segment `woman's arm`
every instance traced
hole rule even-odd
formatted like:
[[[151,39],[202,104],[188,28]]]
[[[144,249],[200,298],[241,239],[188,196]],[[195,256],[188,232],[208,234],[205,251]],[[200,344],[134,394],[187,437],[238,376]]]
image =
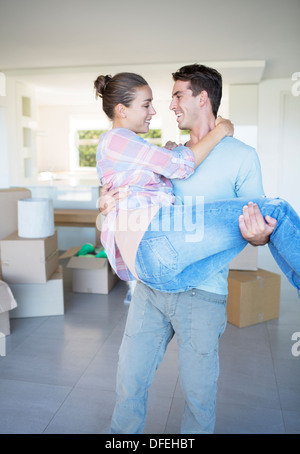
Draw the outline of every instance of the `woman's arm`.
[[[208,133],[202,140],[195,145],[194,145],[189,148],[193,151],[195,158],[195,168],[199,166],[204,160],[216,145],[226,136],[232,136],[234,131],[233,124],[228,120],[223,119],[220,117],[218,117],[215,128]]]

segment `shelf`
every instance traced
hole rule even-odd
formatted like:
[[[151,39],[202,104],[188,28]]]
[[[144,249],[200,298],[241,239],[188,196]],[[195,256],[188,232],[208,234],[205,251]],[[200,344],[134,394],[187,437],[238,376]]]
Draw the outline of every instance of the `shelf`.
[[[82,227],[96,227],[96,221],[99,214],[99,210],[92,210],[70,209],[71,210],[65,209],[54,209],[54,217],[55,225],[58,226]]]

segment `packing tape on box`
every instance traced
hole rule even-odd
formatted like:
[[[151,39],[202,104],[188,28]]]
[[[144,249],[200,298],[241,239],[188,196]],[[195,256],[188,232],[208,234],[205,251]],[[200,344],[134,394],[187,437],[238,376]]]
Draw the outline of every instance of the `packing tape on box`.
[[[259,281],[260,288],[264,288],[264,279],[260,276],[256,276],[256,279],[260,280]]]
[[[255,281],[256,279],[259,283],[259,286],[261,289],[264,288],[264,278],[261,276],[255,275],[254,278],[255,276]],[[252,277],[253,277],[253,274],[252,274],[248,272],[249,273],[245,272]]]
[[[43,198],[26,198],[18,201],[18,233],[19,237],[28,238],[43,238],[52,236],[55,232],[54,221],[54,213],[53,202],[51,199]]]

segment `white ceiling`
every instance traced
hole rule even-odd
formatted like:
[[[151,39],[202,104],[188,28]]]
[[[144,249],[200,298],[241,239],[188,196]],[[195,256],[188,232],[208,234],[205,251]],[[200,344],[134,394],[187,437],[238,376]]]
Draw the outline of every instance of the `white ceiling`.
[[[223,74],[225,83],[254,83],[267,78],[290,78],[294,72],[300,71],[300,0],[216,0],[212,2],[200,0],[153,0],[146,2],[135,0],[120,1],[102,0],[0,0],[0,70],[6,74],[39,86],[41,94],[53,96],[56,92],[62,96],[71,96],[75,93],[91,96],[93,79],[100,73],[114,73],[125,70],[141,73],[149,82],[156,94],[167,89],[170,97],[171,73],[183,64],[198,62],[217,67]]]

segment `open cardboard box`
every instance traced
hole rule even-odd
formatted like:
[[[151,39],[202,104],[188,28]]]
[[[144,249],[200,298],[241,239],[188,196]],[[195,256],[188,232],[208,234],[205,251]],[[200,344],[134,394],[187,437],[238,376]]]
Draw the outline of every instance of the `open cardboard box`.
[[[76,256],[81,247],[76,247],[70,249],[60,256],[59,259],[71,258],[66,266],[72,270],[72,291],[80,293],[108,294],[110,291],[119,280],[119,278],[111,267],[107,258],[98,258],[94,257]]]

